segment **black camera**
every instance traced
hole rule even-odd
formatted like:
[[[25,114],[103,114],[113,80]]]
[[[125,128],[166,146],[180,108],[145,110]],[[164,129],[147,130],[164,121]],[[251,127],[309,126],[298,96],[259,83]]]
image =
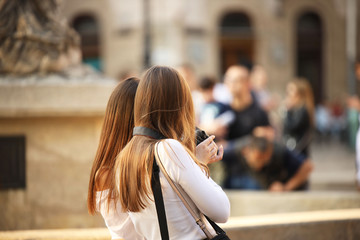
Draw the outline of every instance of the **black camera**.
[[[201,129],[197,127],[196,128],[195,132],[196,140],[196,145],[200,144],[202,142],[209,137],[206,133],[206,132]]]

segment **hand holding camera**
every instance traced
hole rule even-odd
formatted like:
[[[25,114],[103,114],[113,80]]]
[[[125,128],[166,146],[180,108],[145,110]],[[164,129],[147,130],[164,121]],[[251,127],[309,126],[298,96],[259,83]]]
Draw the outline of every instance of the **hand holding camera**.
[[[222,144],[218,149],[218,147],[214,141],[213,141],[215,137],[214,135],[210,136],[207,135],[205,131],[202,130],[197,128],[196,131],[196,145],[197,143],[196,152],[196,156],[198,160],[205,164],[208,164],[219,161],[222,159],[224,150]]]

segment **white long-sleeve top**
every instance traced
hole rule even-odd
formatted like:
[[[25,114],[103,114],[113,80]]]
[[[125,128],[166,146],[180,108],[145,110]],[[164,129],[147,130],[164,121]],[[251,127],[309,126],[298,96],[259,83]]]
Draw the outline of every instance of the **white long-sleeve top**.
[[[133,224],[130,218],[128,213],[123,211],[120,202],[115,200],[111,201],[108,208],[107,198],[109,191],[109,189],[105,190],[96,192],[96,203],[97,209],[101,214],[109,231],[111,235],[112,239],[140,240],[146,239],[140,235],[136,232]]]
[[[222,189],[210,178],[208,178],[198,165],[192,159],[180,142],[173,139],[168,139],[161,141],[158,145],[158,152],[160,160],[173,181],[182,187],[187,194],[193,201],[200,211],[216,222],[225,223],[230,215],[230,204],[228,198]],[[180,199],[171,187],[162,172],[160,170],[160,179],[170,239],[175,240],[193,240],[207,238]],[[136,231],[147,239],[152,240],[157,240],[161,239],[160,230],[154,201],[149,200],[146,208],[140,212],[129,212],[129,215],[135,227]],[[211,226],[207,229],[212,229]]]

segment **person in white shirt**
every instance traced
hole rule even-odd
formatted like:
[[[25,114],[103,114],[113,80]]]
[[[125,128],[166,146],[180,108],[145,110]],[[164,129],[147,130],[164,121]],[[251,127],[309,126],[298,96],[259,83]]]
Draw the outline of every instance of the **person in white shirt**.
[[[127,212],[123,210],[117,199],[118,195],[114,185],[113,172],[116,157],[119,153],[132,137],[132,130],[134,123],[133,111],[135,94],[140,80],[136,78],[129,78],[120,82],[113,91],[109,99],[106,110],[98,148],[93,164],[90,177],[87,202],[89,213],[93,215],[97,212],[100,212],[110,232],[112,239],[130,239],[139,240],[144,238],[136,232]]]
[[[101,214],[111,235],[112,239],[124,239],[135,240],[146,239],[137,233],[131,220],[128,213],[123,210],[117,197],[117,193],[114,187],[113,171],[116,157],[119,153],[132,137],[132,130],[134,126],[134,100],[139,81],[137,78],[128,78],[117,85],[110,96],[105,113],[104,120],[97,153],[94,161],[90,177],[88,197],[88,207],[89,213],[93,215],[98,212]],[[206,147],[206,143],[212,142],[212,136],[196,147],[197,158],[209,157],[209,151]]]
[[[144,77],[140,82],[135,98],[134,113],[135,126],[140,126],[153,129],[167,138],[160,140],[141,135],[135,135],[120,153],[116,160],[115,169],[115,178],[118,198],[122,209],[128,213],[137,233],[149,240],[157,240],[161,238],[152,189],[150,184],[155,151],[157,151],[159,158],[172,180],[181,187],[192,200],[200,211],[216,222],[226,223],[230,213],[230,206],[228,198],[223,190],[209,176],[207,164],[221,160],[223,153],[223,147],[218,149],[211,136],[204,146],[207,150],[207,156],[199,159],[195,153],[195,115],[190,90],[186,82],[176,70],[168,67],[154,66],[147,71]],[[160,173],[160,180],[163,196],[169,235],[171,240],[188,239],[202,239],[207,238],[204,234],[167,181],[162,173]]]

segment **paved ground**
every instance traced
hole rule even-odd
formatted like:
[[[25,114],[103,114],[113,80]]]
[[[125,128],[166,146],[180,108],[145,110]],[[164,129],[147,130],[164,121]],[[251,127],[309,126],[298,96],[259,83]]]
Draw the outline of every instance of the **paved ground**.
[[[311,149],[312,159],[315,167],[313,172],[311,176],[311,190],[350,190],[355,191],[355,152],[349,148],[346,144],[336,140],[321,141],[323,142],[314,141]]]

